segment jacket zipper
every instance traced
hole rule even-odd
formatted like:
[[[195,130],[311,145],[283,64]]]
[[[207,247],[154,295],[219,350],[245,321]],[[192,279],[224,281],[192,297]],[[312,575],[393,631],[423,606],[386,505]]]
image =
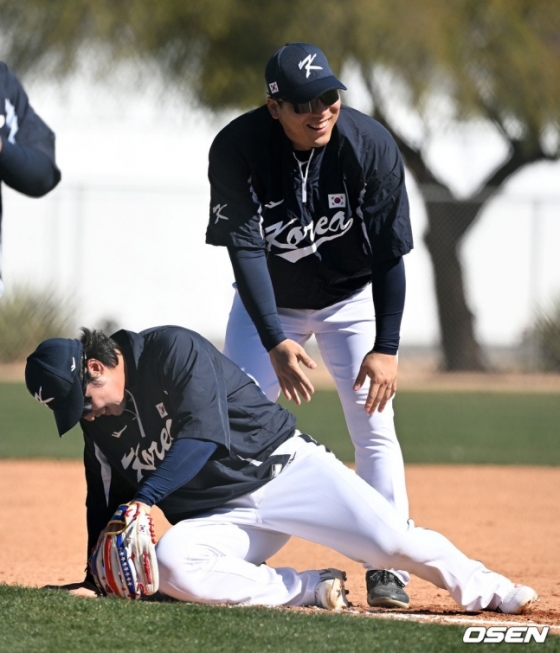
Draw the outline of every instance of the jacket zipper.
[[[307,181],[311,162],[314,153],[314,149],[311,149],[309,159],[305,162],[300,161],[293,151],[293,155],[298,164],[299,169],[300,173],[300,177],[302,182],[302,203],[306,205],[307,199]],[[305,165],[305,172],[304,174],[303,167]]]
[[[134,397],[130,391],[126,389],[126,392],[132,400],[134,407],[135,414],[138,421],[139,428],[141,435],[142,438],[145,438],[146,436],[138,410],[136,402]]]

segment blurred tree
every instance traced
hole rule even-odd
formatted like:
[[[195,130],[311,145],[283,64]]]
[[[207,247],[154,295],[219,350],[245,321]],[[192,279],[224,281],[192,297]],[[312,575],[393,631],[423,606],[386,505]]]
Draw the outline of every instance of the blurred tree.
[[[370,25],[364,25],[366,11],[360,17],[362,34],[376,30],[378,35],[359,43],[354,51],[373,101],[372,115],[390,129],[395,136],[409,169],[420,186],[426,204],[428,228],[424,238],[432,260],[445,367],[449,370],[483,370],[487,366],[474,333],[473,316],[465,298],[463,276],[459,253],[465,235],[481,214],[483,207],[515,172],[537,161],[558,159],[560,154],[560,3],[556,0],[458,0],[452,3],[438,0],[424,0],[411,6],[399,0],[390,4],[397,19],[386,13],[387,23],[376,27],[376,17],[370,14]],[[435,172],[426,154],[433,134],[446,128],[445,124],[433,124],[442,118],[433,101],[438,93],[448,112],[450,121],[483,120],[492,124],[507,146],[508,155],[483,181],[471,196],[458,200],[450,188]],[[415,140],[406,137],[392,118],[387,89],[400,88],[410,107],[419,114],[423,127],[421,136]],[[500,247],[504,243],[496,243],[496,255]]]
[[[474,317],[465,295],[460,249],[465,235],[480,216],[485,205],[514,173],[537,161],[556,160],[560,157],[560,0],[391,0],[281,0],[275,3],[264,0],[23,0],[0,0],[0,54],[16,71],[63,77],[92,55],[104,73],[117,61],[133,61],[146,76],[157,75],[213,110],[250,107],[262,103],[264,91],[263,69],[271,53],[287,41],[312,41],[324,49],[334,69],[349,64],[357,68],[372,100],[371,114],[394,134],[408,169],[418,183],[426,204],[428,228],[424,236],[433,266],[445,370],[485,370],[487,364],[474,332]],[[476,120],[491,123],[507,147],[508,154],[468,198],[456,198],[451,186],[437,174],[428,152],[435,136],[452,123]],[[414,135],[406,132],[395,108],[404,106],[417,117],[420,127]]]

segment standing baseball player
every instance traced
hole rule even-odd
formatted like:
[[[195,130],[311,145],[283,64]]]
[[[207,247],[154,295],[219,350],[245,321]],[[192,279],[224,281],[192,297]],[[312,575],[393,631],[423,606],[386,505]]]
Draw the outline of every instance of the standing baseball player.
[[[265,73],[268,95],[266,105],[240,116],[217,134],[210,151],[211,211],[206,243],[228,247],[237,287],[227,328],[224,353],[255,379],[269,399],[276,400],[281,388],[287,399],[300,403],[299,395],[309,401],[314,388],[298,364],[316,367],[302,346],[314,333],[323,359],[335,382],[355,450],[356,473],[388,500],[403,518],[409,517],[402,452],[394,428],[392,401],[397,385],[397,354],[405,295],[404,255],[413,248],[403,164],[394,139],[377,121],[341,103],[338,90],[347,88],[333,75],[323,51],[308,43],[291,43],[277,51],[269,61]],[[410,599],[403,588],[410,578],[404,571],[369,570],[366,575],[372,605],[407,608]]]
[[[133,500],[146,512],[157,503],[173,526],[157,544],[160,590],[168,596],[185,601],[247,605],[345,607],[347,603],[343,572],[333,569],[298,571],[291,568],[273,568],[263,563],[283,547],[292,534],[330,547],[354,560],[379,568],[397,566],[446,589],[465,610],[491,610],[514,614],[526,612],[537,598],[536,592],[485,568],[481,562],[469,559],[439,533],[419,528],[397,512],[386,499],[334,457],[326,448],[295,428],[295,418],[277,403],[270,402],[253,381],[198,333],[169,325],[140,332],[118,331],[111,339],[98,332],[83,331],[82,340],[46,339],[27,360],[25,375],[29,392],[53,411],[60,436],[80,421],[84,434],[89,550],[118,505]],[[79,587],[82,593],[94,593],[87,579]]]
[[[10,72],[5,63],[0,62],[0,296],[4,289],[1,275],[2,247],[2,237],[1,233],[2,215],[1,182],[26,195],[33,197],[43,196],[54,188],[60,180],[61,174],[55,162],[55,135],[30,106],[27,95],[17,78]]]

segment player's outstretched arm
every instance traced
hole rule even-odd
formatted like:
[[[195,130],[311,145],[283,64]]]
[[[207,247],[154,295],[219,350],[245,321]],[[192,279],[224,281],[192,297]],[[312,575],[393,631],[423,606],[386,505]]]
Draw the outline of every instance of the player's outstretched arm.
[[[299,363],[303,364],[310,369],[314,369],[317,365],[308,355],[300,344],[290,339],[285,339],[269,351],[272,365],[278,378],[281,389],[287,400],[293,400],[297,406],[301,404],[300,394],[308,403],[311,400],[311,396],[314,392],[314,388],[309,380],[300,367]]]
[[[355,392],[360,389],[368,377],[371,379],[369,390],[365,405],[366,412],[370,415],[377,410],[382,413],[387,403],[394,395],[397,389],[398,360],[396,355],[383,354],[383,353],[372,351],[365,356],[353,387]]]

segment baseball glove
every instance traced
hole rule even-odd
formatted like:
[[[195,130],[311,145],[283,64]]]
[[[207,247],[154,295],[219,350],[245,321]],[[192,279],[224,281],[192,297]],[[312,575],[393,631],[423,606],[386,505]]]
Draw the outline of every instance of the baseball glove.
[[[155,538],[152,518],[135,503],[128,503],[119,506],[99,540],[92,554],[89,562],[91,572],[100,591],[108,595],[115,595],[122,598],[139,599],[141,595],[151,595],[157,592],[159,584],[158,568],[155,550]]]

